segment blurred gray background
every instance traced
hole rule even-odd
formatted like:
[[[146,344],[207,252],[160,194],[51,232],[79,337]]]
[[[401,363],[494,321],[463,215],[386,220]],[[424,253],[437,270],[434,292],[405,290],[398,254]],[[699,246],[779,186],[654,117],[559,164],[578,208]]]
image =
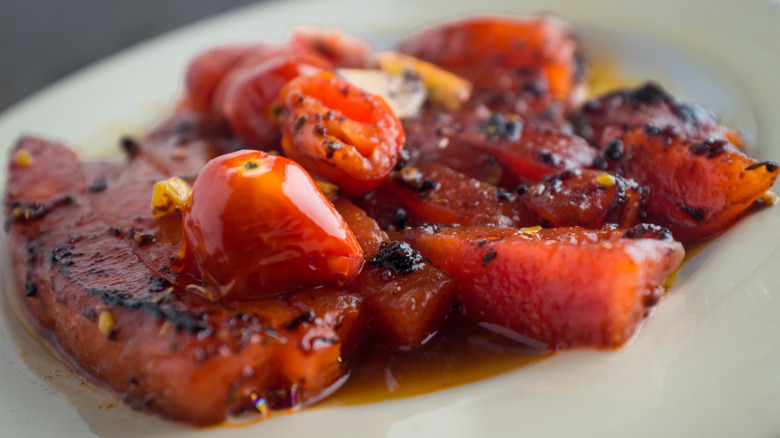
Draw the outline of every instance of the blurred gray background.
[[[0,0],[0,112],[46,85],[112,53],[170,30],[221,12],[262,0],[4,0]]]

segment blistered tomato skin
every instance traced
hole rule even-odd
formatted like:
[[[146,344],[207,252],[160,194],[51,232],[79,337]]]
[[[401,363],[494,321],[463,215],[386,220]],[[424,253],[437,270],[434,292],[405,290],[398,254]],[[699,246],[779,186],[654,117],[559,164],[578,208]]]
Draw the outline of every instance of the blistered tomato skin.
[[[206,165],[193,186],[192,195],[183,216],[185,260],[194,262],[199,269],[203,280],[223,300],[250,299],[276,295],[291,290],[335,281],[345,282],[355,277],[363,264],[363,253],[354,236],[333,206],[321,193],[309,175],[297,164],[287,159],[257,151],[242,150],[215,158]]]
[[[300,52],[292,52],[276,56],[238,75],[227,88],[223,101],[221,111],[225,116],[235,134],[249,147],[266,150],[277,147],[281,138],[281,130],[273,109],[282,107],[278,101],[280,91],[290,80],[299,76],[317,73],[332,68],[331,63],[319,56]]]
[[[328,72],[323,72],[315,75],[299,77],[291,81],[281,92],[285,105],[282,145],[285,155],[299,163],[309,172],[337,184],[349,196],[366,193],[380,184],[394,167],[406,139],[399,120],[381,97],[366,92]]]

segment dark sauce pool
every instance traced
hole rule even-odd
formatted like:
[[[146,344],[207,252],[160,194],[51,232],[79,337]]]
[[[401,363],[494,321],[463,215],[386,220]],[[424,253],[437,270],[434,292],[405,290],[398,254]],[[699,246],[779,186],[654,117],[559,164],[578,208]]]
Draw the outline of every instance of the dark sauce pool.
[[[354,405],[398,399],[424,394],[488,378],[548,357],[551,353],[530,348],[505,337],[468,323],[461,318],[452,318],[437,337],[419,350],[412,352],[400,352],[380,344],[375,344],[358,352],[359,360],[353,363],[351,374],[345,385],[319,405],[325,407]]]

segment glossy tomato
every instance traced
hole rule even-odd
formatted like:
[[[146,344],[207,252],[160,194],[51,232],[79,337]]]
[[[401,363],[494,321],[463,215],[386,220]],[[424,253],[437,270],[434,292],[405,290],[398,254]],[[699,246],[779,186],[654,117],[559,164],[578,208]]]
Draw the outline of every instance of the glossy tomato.
[[[378,186],[395,166],[400,151],[404,144],[405,136],[399,120],[381,97],[366,92],[327,71],[315,75],[299,77],[290,82],[281,92],[286,106],[283,125],[282,147],[286,155],[300,164],[310,172],[337,184],[348,195],[362,194]]]
[[[297,77],[331,69],[331,64],[323,58],[309,53],[292,52],[278,55],[252,68],[242,72],[233,79],[226,89],[221,110],[235,133],[247,146],[265,150],[277,147],[281,137],[281,131],[274,109],[280,110],[281,106],[278,101],[280,91],[291,80]]]
[[[317,285],[328,282],[349,280],[358,274],[363,262],[363,253],[353,234],[333,206],[324,196],[307,173],[297,164],[287,159],[257,151],[242,150],[215,158],[206,165],[193,186],[192,195],[183,215],[184,257],[194,261],[200,270],[203,280],[223,299],[247,299],[273,295],[303,286]]]
[[[200,53],[192,59],[187,67],[185,75],[185,94],[186,104],[201,114],[208,115],[212,113],[212,104],[218,89],[223,79],[248,57],[267,52],[272,50],[272,46],[262,43],[249,43],[245,44],[230,44],[215,46]]]

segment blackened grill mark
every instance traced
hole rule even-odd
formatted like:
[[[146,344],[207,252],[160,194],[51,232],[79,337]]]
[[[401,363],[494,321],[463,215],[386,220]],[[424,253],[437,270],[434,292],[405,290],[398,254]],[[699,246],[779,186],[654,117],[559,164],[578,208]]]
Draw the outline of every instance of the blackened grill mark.
[[[88,308],[83,308],[81,312],[82,315],[91,321],[95,321],[97,318],[97,313],[94,309]]]
[[[73,259],[74,254],[68,246],[61,245],[57,245],[52,248],[49,256],[49,260],[52,265],[60,265],[69,266],[74,264],[75,262]]]
[[[174,134],[178,137],[177,140],[180,144],[188,142],[193,140],[198,137],[199,132],[199,128],[198,124],[194,121],[189,119],[182,119],[177,122],[174,129]]]
[[[497,251],[493,248],[490,248],[483,257],[482,260],[482,266],[485,267],[491,262],[496,259],[497,255]]]
[[[128,157],[132,158],[138,155],[141,149],[141,145],[137,141],[131,137],[125,136],[120,139],[120,144],[122,148],[128,156]]]
[[[689,151],[695,155],[700,156],[705,156],[708,158],[713,158],[723,153],[725,149],[729,142],[723,140],[708,139],[702,142],[689,146]]]
[[[440,183],[435,181],[429,180],[423,180],[417,189],[418,192],[424,192],[426,191],[438,189],[440,187]]]
[[[164,290],[171,286],[170,281],[163,277],[149,276],[151,284],[149,288],[149,292],[159,292]]]
[[[632,91],[626,92],[626,96],[631,101],[643,104],[660,104],[666,102],[672,101],[672,97],[659,85],[653,82],[649,82],[644,85]]]
[[[702,106],[682,103],[680,104],[674,105],[673,109],[676,115],[679,116],[682,121],[689,124],[700,124],[707,121],[715,123],[719,122],[719,117],[714,113],[708,109]]]
[[[777,162],[773,161],[762,161],[749,166],[744,169],[747,171],[753,170],[761,167],[765,167],[767,171],[771,173],[778,169],[780,166]]]
[[[9,201],[5,204],[11,211],[11,216],[14,221],[29,221],[39,219],[43,217],[48,213],[58,207],[73,204],[75,200],[74,196],[70,195],[65,195],[46,203],[36,201],[30,202]]]
[[[667,228],[652,224],[643,223],[635,226],[623,233],[622,237],[631,239],[650,238],[661,240],[672,240],[673,237],[671,232]]]
[[[646,124],[644,127],[645,133],[650,136],[660,135],[663,131],[661,129],[657,127],[652,125]]]
[[[680,209],[684,211],[687,215],[697,222],[701,222],[704,220],[705,216],[703,209],[699,208],[695,208],[684,205],[680,205]]]
[[[37,295],[37,287],[33,279],[32,273],[28,270],[25,274],[25,281],[24,288],[26,297],[33,297]]]
[[[204,314],[197,312],[184,312],[170,305],[166,305],[155,303],[152,299],[144,298],[136,298],[126,291],[119,289],[107,289],[85,288],[88,292],[102,301],[104,305],[111,307],[145,311],[153,315],[158,318],[168,321],[178,330],[183,330],[192,333],[199,333],[207,330],[208,326],[204,319]]]
[[[105,190],[107,187],[107,181],[105,178],[101,178],[97,180],[87,189],[91,192],[97,192]]]
[[[287,322],[283,323],[283,326],[288,330],[294,330],[299,327],[301,323],[310,323],[315,321],[316,317],[313,311],[309,310],[300,314],[292,320]]]

